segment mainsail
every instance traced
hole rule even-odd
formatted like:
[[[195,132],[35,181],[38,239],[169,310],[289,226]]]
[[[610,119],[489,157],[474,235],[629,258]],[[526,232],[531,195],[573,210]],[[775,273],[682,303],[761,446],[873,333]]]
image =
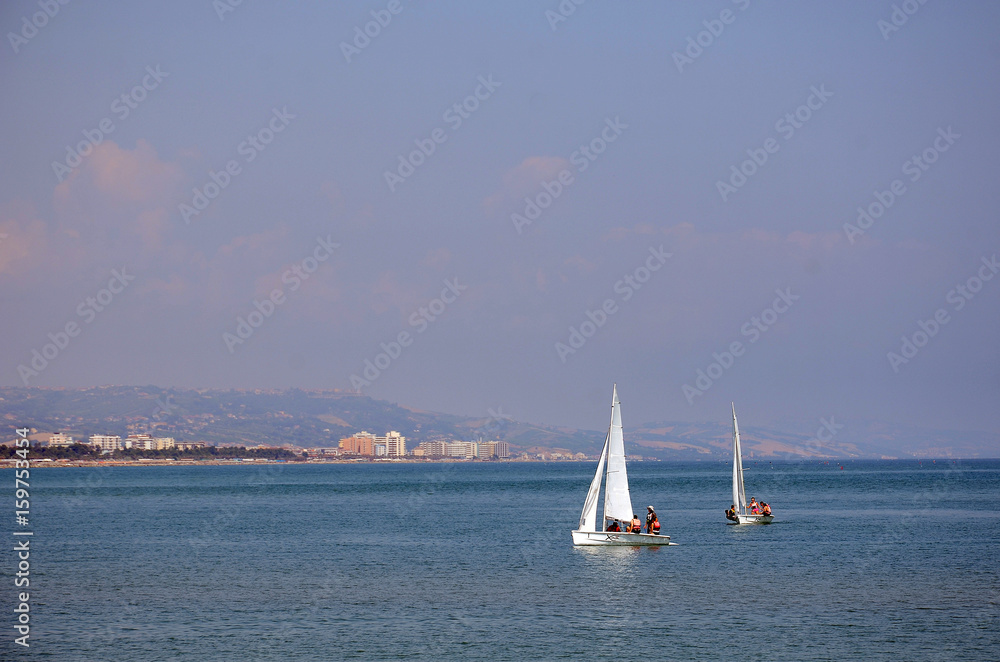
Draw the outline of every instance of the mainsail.
[[[610,429],[606,446],[608,452],[604,511],[605,529],[609,520],[614,519],[625,522],[632,520],[633,512],[630,497],[626,467],[623,435],[619,401],[615,384],[613,392],[613,404]]]
[[[736,507],[737,513],[746,514],[746,500],[744,486],[740,439],[734,404],[733,405],[733,449],[734,461],[733,468],[733,503]]]

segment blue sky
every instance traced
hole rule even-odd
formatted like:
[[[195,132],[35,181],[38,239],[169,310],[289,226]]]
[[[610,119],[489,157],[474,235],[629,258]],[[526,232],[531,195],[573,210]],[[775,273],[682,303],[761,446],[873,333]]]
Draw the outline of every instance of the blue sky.
[[[42,20],[37,1],[2,5],[0,212],[0,384],[75,387],[111,383],[228,388],[352,388],[409,406],[478,417],[497,410],[521,420],[591,428],[605,427],[611,382],[618,382],[626,420],[726,420],[732,400],[748,424],[778,423],[811,434],[821,416],[995,432],[1000,373],[996,343],[1000,290],[991,261],[1000,251],[995,177],[999,8],[992,3],[894,3],[890,2],[806,3],[584,3],[552,27],[560,2],[363,2],[278,4],[246,1],[224,14],[208,2],[66,4]],[[858,207],[882,214],[858,227]],[[366,27],[373,37],[347,48]]]

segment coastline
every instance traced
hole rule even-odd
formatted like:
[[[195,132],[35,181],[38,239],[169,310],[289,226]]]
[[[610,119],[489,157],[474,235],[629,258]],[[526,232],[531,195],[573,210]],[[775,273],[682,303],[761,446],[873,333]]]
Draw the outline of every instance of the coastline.
[[[321,464],[403,464],[461,463],[540,462],[565,462],[568,460],[550,460],[520,459],[483,461],[448,458],[424,459],[314,459],[294,461],[250,458],[244,459],[207,459],[203,460],[185,459],[91,460],[54,460],[30,458],[31,469],[48,468],[134,466],[199,466],[244,465],[254,466],[264,464],[312,465]],[[16,459],[0,459],[0,468],[15,468]]]

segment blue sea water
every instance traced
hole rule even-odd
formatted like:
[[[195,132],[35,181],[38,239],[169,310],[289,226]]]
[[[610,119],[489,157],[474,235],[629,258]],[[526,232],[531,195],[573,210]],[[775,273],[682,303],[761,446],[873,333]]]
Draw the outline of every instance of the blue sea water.
[[[240,660],[443,659],[482,660],[651,658],[689,660],[994,660],[1000,658],[1000,461],[899,461],[776,463],[746,463],[747,493],[772,504],[776,519],[770,526],[727,526],[722,512],[731,502],[729,463],[631,463],[629,469],[634,508],[639,515],[652,503],[676,545],[668,548],[573,548],[569,532],[576,524],[596,463],[387,464],[32,469],[31,649],[12,645],[13,554],[2,566],[4,619],[0,658],[51,660]]]

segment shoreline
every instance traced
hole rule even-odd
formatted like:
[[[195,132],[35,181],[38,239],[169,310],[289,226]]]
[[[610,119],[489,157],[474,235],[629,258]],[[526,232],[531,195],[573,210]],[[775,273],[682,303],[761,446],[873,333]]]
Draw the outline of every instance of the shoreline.
[[[46,468],[133,466],[201,466],[283,464],[296,465],[343,464],[419,464],[442,463],[479,463],[483,464],[509,462],[567,462],[567,460],[523,460],[519,459],[503,460],[488,460],[484,461],[446,458],[425,460],[421,459],[371,460],[367,459],[280,460],[251,458],[247,459],[208,459],[204,460],[184,459],[100,460],[54,460],[29,458],[31,469]],[[0,468],[16,468],[16,459],[0,459]],[[568,460],[572,461],[587,461],[585,460]]]

